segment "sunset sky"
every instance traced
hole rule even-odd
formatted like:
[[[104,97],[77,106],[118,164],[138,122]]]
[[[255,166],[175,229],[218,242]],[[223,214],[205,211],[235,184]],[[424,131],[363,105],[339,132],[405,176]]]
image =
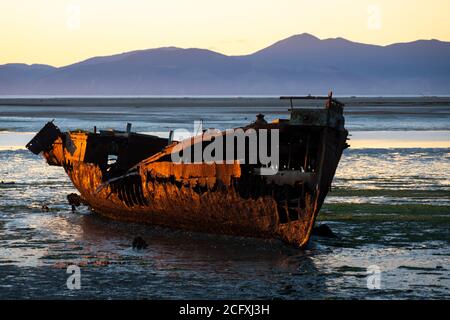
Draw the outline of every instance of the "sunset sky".
[[[93,56],[108,55],[127,51],[165,46],[192,47],[206,48],[226,54],[234,55],[251,53],[284,38],[296,34],[308,32],[320,38],[341,37],[360,42],[385,45],[391,43],[434,38],[450,42],[450,0],[317,0],[278,0],[274,1],[260,0],[99,0],[0,0],[0,64],[14,62],[51,64],[57,66],[67,65]]]

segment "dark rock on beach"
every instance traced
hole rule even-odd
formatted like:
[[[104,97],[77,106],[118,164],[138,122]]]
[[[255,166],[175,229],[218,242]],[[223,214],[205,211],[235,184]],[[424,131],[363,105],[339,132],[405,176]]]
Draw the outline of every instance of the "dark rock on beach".
[[[12,185],[16,183],[14,182],[10,181],[12,182],[6,181],[1,181],[0,184],[3,185]]]
[[[134,238],[132,245],[133,249],[135,249],[139,250],[144,249],[148,247],[148,245],[143,238],[138,236],[139,237]]]
[[[320,237],[337,238],[339,237],[335,234],[334,233],[329,226],[325,224],[320,224],[322,225],[316,226],[314,227],[311,234]]]
[[[78,194],[74,193],[71,193],[67,195],[67,199],[69,203],[72,207],[72,211],[75,211],[76,209],[76,207],[80,206],[83,202],[81,198]]]

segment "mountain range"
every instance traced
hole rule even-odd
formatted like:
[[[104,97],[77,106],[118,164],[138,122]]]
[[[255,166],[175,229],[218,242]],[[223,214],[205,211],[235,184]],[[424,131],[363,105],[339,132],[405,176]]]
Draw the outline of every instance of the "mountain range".
[[[95,57],[63,67],[36,64],[30,65],[17,63],[0,65],[0,95],[271,95],[294,94],[326,94],[330,89],[340,95],[450,95],[450,43],[437,40],[421,40],[384,46],[357,43],[341,38],[321,39],[309,34],[301,34],[290,37],[249,55],[229,56],[205,49],[168,47],[128,52],[104,57]]]

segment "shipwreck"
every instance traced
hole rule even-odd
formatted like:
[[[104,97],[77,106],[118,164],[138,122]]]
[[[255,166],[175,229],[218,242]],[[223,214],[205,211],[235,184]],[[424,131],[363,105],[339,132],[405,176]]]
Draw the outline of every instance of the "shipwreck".
[[[343,105],[330,95],[325,97],[280,97],[290,101],[290,118],[278,119],[268,123],[260,113],[255,121],[246,126],[220,132],[216,130],[203,130],[198,135],[176,142],[172,134],[167,138],[131,132],[131,125],[124,131],[111,130],[105,131],[78,131],[61,132],[53,122],[48,122],[25,147],[35,154],[42,154],[49,165],[62,166],[81,196],[82,202],[88,205],[94,213],[113,219],[150,224],[199,232],[263,238],[277,238],[301,248],[307,245],[318,213],[329,190],[343,150],[348,147],[347,140],[348,132],[344,126]],[[217,141],[230,136],[236,148],[230,153],[229,144],[216,145],[210,155],[224,157],[223,161],[195,159],[195,150],[206,151]],[[236,132],[243,132],[245,153],[236,152],[238,141]],[[298,100],[320,103],[321,107],[294,107]],[[264,149],[273,157],[271,164],[254,155]]]

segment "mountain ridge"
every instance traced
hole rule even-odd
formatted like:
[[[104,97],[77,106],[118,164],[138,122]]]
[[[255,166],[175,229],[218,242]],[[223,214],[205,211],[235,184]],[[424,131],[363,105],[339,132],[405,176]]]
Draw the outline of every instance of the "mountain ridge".
[[[92,57],[75,63],[60,67],[38,64],[31,65],[16,63],[0,65],[0,94],[8,95],[12,94],[117,95],[143,94],[150,95],[172,95],[249,94],[283,94],[322,93],[331,89],[342,94],[450,94],[450,43],[434,39],[391,44],[385,46],[357,43],[340,37],[321,40],[307,32],[286,38],[253,53],[245,55],[227,55],[207,49],[193,48],[164,47],[130,51],[112,55]]]

